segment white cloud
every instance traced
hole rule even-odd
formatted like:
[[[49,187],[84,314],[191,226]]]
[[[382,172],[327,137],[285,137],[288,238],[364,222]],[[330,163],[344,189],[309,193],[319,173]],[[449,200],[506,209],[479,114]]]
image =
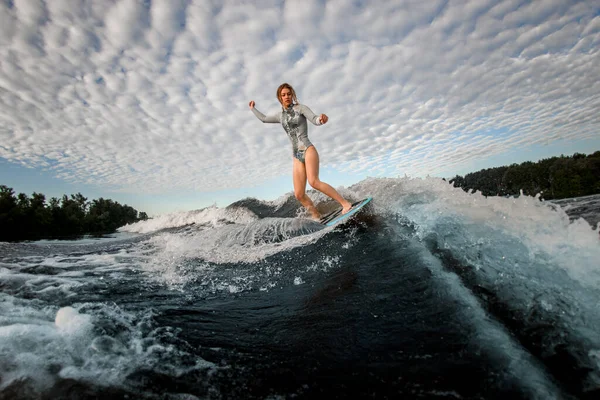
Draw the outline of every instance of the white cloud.
[[[600,62],[600,5],[585,1],[470,1],[454,2],[432,1],[370,2],[369,6],[347,1],[259,2],[228,1],[212,4],[202,1],[134,1],[95,2],[53,1],[16,1],[0,5],[0,157],[26,165],[53,170],[62,179],[136,192],[164,192],[188,189],[200,191],[259,185],[290,170],[290,145],[280,125],[261,124],[248,109],[247,102],[253,98],[262,112],[271,113],[280,109],[274,92],[284,80],[295,86],[301,101],[318,113],[327,112],[331,121],[325,126],[308,128],[325,166],[378,173],[425,175],[436,174],[521,146],[592,137],[599,129],[600,81],[596,70]]]

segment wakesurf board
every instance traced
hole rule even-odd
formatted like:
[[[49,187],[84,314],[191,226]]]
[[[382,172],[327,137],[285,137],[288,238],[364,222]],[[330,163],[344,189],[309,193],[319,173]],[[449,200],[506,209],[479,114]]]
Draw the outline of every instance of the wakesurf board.
[[[341,214],[342,209],[336,210],[322,217],[319,221],[322,224],[326,226],[332,226],[338,224],[347,220],[351,217],[357,213],[366,205],[372,200],[372,197],[368,197],[364,199],[352,204],[352,208],[345,214]]]

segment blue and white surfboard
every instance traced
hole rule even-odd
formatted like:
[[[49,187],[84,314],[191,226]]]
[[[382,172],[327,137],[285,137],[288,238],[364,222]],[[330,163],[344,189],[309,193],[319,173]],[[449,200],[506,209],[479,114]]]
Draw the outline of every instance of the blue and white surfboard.
[[[367,204],[372,200],[372,196],[367,198],[353,204],[351,209],[345,214],[341,214],[341,209],[335,211],[323,217],[319,222],[326,226],[332,226],[344,221],[354,215],[358,212]]]

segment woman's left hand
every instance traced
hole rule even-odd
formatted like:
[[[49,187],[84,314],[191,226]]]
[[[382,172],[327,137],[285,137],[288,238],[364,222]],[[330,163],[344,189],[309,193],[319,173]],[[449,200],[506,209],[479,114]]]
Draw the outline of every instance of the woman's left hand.
[[[323,114],[321,114],[320,117],[321,124],[323,124],[327,123],[328,119],[327,115]]]

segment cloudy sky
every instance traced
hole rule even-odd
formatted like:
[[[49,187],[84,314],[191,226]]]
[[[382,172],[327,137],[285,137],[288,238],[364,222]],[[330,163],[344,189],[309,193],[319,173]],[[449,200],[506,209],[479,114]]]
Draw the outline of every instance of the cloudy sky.
[[[198,208],[215,203],[221,206],[247,196],[270,200],[291,191],[291,146],[281,126],[260,123],[248,109],[250,99],[266,114],[277,112],[276,86],[287,81],[295,87],[300,101],[317,113],[326,113],[330,119],[326,126],[309,127],[310,137],[321,155],[321,178],[336,186],[348,186],[368,176],[453,176],[489,167],[577,152],[590,153],[600,149],[600,1],[538,0],[457,0],[337,1],[314,0],[214,1],[158,0],[3,0],[0,4],[0,183],[30,195],[34,191],[51,196],[81,192],[89,198],[111,198],[152,214]]]

